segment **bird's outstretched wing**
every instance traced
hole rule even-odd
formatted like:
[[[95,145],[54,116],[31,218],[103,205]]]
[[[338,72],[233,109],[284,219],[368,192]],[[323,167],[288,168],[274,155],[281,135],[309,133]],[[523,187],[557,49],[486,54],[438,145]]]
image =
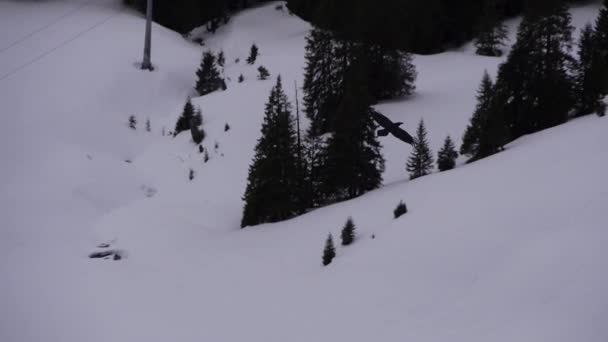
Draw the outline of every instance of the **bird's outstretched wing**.
[[[399,127],[402,123],[394,123],[388,118],[382,114],[374,110],[371,110],[371,116],[383,129],[378,131],[377,134],[379,136],[386,136],[390,133],[397,138],[406,143],[412,145],[414,144],[414,140],[412,136],[404,130]]]

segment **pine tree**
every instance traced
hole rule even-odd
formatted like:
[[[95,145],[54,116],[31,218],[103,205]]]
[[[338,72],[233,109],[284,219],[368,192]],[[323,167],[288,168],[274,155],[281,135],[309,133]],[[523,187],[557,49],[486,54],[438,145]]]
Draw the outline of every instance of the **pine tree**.
[[[476,52],[478,55],[495,57],[502,56],[502,52],[501,47],[504,46],[504,42],[507,38],[507,32],[506,27],[500,20],[498,13],[497,4],[496,0],[487,0],[484,9],[484,14],[481,19],[481,23],[479,33],[475,42]]]
[[[222,88],[223,81],[218,70],[216,66],[216,58],[210,51],[204,52],[200,67],[196,74],[198,79],[196,85],[196,89],[200,96],[205,95]]]
[[[180,133],[184,131],[190,130],[190,124],[195,114],[195,109],[191,102],[189,97],[184,107],[181,116],[178,118],[174,132],[174,136],[176,136]]]
[[[565,4],[559,0],[530,2],[525,16],[518,29],[517,40],[510,53],[506,62],[500,66],[496,83],[496,94],[505,101],[497,105],[504,117],[504,121],[509,129],[509,136],[514,139],[526,134],[533,133],[565,122],[574,106],[574,80],[572,76],[574,61],[570,54],[572,46],[572,34],[571,17]]]
[[[325,246],[323,252],[322,262],[323,266],[327,266],[328,265],[332,262],[336,255],[335,251],[335,247],[333,242],[333,238],[331,234],[329,234],[327,240],[326,238]]]
[[[371,95],[375,101],[385,100],[397,97],[410,95],[414,92],[417,73],[413,63],[411,54],[395,49],[384,48],[378,45],[360,44],[353,44],[353,49],[363,51],[355,51],[351,53],[366,56],[370,69],[370,73],[367,80]]]
[[[224,133],[225,132],[229,131],[231,127],[230,126],[228,123],[225,123],[224,129]]]
[[[407,208],[406,204],[402,201],[400,201],[396,208],[394,210],[394,218],[396,219],[407,213]]]
[[[608,75],[605,61],[599,53],[599,49],[596,43],[595,34],[591,25],[587,24],[581,32],[579,43],[578,61],[576,79],[578,104],[577,115],[585,115],[597,111],[605,86]]]
[[[258,79],[261,80],[267,80],[270,76],[270,74],[268,70],[263,66],[259,66],[258,69]]]
[[[241,73],[238,78],[238,82],[241,83],[244,81],[244,77]]]
[[[147,132],[151,132],[151,123],[149,117],[146,121],[146,128],[145,128]]]
[[[300,181],[297,177],[297,152],[295,131],[289,103],[282,87],[281,78],[277,77],[277,82],[272,90],[265,108],[265,116],[261,131],[262,135],[255,148],[255,156],[249,170],[248,184],[243,198],[245,202],[244,212],[241,225],[243,227],[288,219],[302,212],[302,206],[299,193]]]
[[[358,63],[352,66],[345,84],[344,95],[335,114],[335,132],[328,139],[322,155],[322,160],[319,172],[322,180],[322,192],[325,202],[333,202],[353,198],[361,195],[380,186],[384,169],[384,159],[380,151],[381,145],[377,140],[375,132],[376,126],[370,114],[371,99],[364,78],[366,65]]]
[[[453,169],[455,165],[456,158],[458,157],[458,153],[452,140],[450,136],[447,136],[445,140],[442,148],[438,153],[438,158],[437,163],[439,171],[445,171]]]
[[[134,115],[132,115],[129,117],[128,124],[129,128],[136,130],[136,127],[137,121]]]
[[[250,53],[246,61],[248,64],[252,65],[256,62],[259,52],[259,50],[255,43],[253,44],[250,49]]]
[[[222,67],[222,69],[225,65],[225,56],[223,50],[221,50],[218,54],[217,58],[217,62],[218,66]]]
[[[189,180],[192,181],[194,179],[195,173],[193,169],[189,169]]]
[[[477,155],[479,148],[479,143],[481,135],[481,129],[482,123],[486,115],[490,108],[494,90],[493,91],[494,86],[489,74],[485,71],[479,88],[477,92],[477,105],[469,124],[465,131],[462,141],[462,144],[460,150],[460,154],[470,157]]]
[[[355,232],[356,228],[352,218],[349,217],[346,222],[341,232],[341,236],[342,244],[343,246],[347,246],[353,243],[355,239]]]
[[[411,180],[427,175],[432,172],[434,161],[427,140],[427,132],[423,120],[421,120],[418,126],[414,145],[414,149],[407,163],[407,171],[409,172]]]
[[[311,121],[307,134],[310,139],[316,139],[324,134],[334,130],[334,115],[339,103],[339,99],[343,96],[344,87],[343,82],[346,69],[349,63],[348,48],[346,43],[335,39],[329,31],[313,28],[306,39],[306,62],[303,89],[305,114]]]
[[[608,0],[604,0],[603,5],[600,11],[599,15],[596,20],[595,27],[595,38],[597,46],[597,53],[601,56],[603,56],[604,64],[608,65]],[[608,88],[605,88],[603,93],[606,94],[608,93]]]

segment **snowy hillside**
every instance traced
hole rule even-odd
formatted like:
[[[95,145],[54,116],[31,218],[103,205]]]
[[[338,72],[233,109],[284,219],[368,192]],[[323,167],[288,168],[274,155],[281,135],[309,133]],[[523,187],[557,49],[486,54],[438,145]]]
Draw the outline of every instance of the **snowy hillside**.
[[[247,172],[260,131],[264,105],[278,73],[293,103],[295,82],[302,84],[305,38],[310,25],[270,4],[243,12],[199,46],[160,26],[154,26],[152,61],[157,69],[151,73],[138,70],[144,21],[137,13],[122,8],[118,0],[59,0],[51,2],[0,1],[0,115],[1,211],[4,222],[0,230],[0,342],[41,341],[321,341],[605,341],[608,334],[604,321],[608,315],[607,234],[606,225],[608,119],[590,116],[514,141],[503,153],[447,172],[408,182],[404,168],[410,147],[389,138],[382,140],[387,164],[384,187],[357,199],[320,209],[290,221],[239,230]],[[435,153],[448,133],[459,142],[475,105],[475,92],[485,69],[494,74],[501,59],[475,56],[468,45],[457,51],[414,58],[419,75],[414,97],[377,105],[378,109],[411,129],[424,117]],[[191,95],[202,50],[225,51],[228,90],[192,99],[203,111],[208,163],[186,133],[174,139],[161,134],[172,130],[187,97]],[[349,215],[356,221],[358,238],[354,245],[338,249],[338,258],[327,268],[320,267],[322,246],[329,231],[336,236]],[[572,9],[574,24],[579,27],[596,18],[598,3]],[[104,243],[124,257],[121,261],[88,259]],[[251,43],[259,45],[261,55],[254,66],[244,63]],[[410,213],[395,221],[391,212],[400,200],[406,200]],[[267,66],[272,78],[263,82],[256,79],[258,65]],[[130,114],[138,119],[136,132],[126,126]],[[518,20],[509,24],[513,38]],[[147,118],[151,124],[151,133],[144,130]]]

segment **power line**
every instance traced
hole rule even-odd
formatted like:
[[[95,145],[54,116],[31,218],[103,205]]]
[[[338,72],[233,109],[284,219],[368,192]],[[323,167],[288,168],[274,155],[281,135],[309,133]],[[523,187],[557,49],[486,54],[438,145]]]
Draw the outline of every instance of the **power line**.
[[[123,9],[119,12],[113,14],[101,21],[83,31],[82,31],[73,37],[63,42],[51,49],[36,57],[16,68],[1,76],[0,77],[0,81],[2,81],[10,76],[40,60],[77,39],[87,33],[104,24],[116,16],[122,13]]]
[[[29,33],[17,40],[7,46],[0,49],[0,54],[25,41],[33,36],[38,33],[47,29],[61,21],[66,18],[76,13],[86,6],[90,4],[93,0],[89,0],[76,8],[63,14],[51,22]]]

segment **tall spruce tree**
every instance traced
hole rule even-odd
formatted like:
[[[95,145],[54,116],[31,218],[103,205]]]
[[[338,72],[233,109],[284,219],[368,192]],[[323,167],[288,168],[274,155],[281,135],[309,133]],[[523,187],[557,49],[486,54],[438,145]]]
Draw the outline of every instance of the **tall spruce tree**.
[[[209,51],[204,52],[200,67],[196,72],[197,78],[196,89],[198,93],[202,96],[210,93],[222,88],[223,83],[223,79],[221,77],[216,65],[216,56]]]
[[[323,160],[320,172],[323,180],[322,191],[325,202],[333,202],[356,197],[381,185],[384,168],[384,159],[380,151],[381,147],[376,138],[375,130],[376,126],[370,114],[371,99],[365,81],[366,63],[355,62],[351,67],[346,80],[344,94],[336,113],[335,126],[335,132],[328,139],[323,155]]]
[[[454,144],[450,136],[447,136],[444,142],[443,146],[438,153],[438,157],[437,164],[439,171],[445,171],[453,169],[455,166],[456,158],[458,157],[458,153]]]
[[[503,107],[504,119],[509,129],[510,137],[515,138],[563,123],[566,121],[575,104],[574,95],[574,81],[572,75],[574,61],[570,54],[572,43],[572,34],[571,17],[565,4],[559,0],[529,2],[526,14],[518,29],[517,40],[510,53],[506,62],[500,66],[496,86],[496,92],[505,102],[497,106]]]
[[[603,5],[597,18],[595,24],[595,37],[597,49],[599,54],[604,57],[604,61],[608,66],[608,0],[604,0]],[[608,93],[608,89],[604,89],[604,94]]]
[[[577,115],[585,115],[597,111],[599,107],[602,94],[606,86],[606,81],[608,77],[606,62],[600,53],[592,26],[588,24],[582,29],[578,45],[579,49],[578,54],[578,64],[576,76],[577,96],[578,101],[577,110]]]
[[[174,132],[174,136],[177,136],[181,132],[185,131],[190,130],[192,120],[196,113],[195,109],[191,102],[189,97],[184,107],[181,116],[178,118]]]
[[[248,183],[244,196],[245,206],[241,226],[243,227],[256,225],[262,223],[281,221],[293,217],[303,211],[300,192],[301,182],[298,178],[297,166],[297,150],[296,137],[291,110],[291,106],[283,90],[280,75],[275,85],[272,89],[266,106],[264,119],[261,131],[262,135],[255,148],[255,156],[249,170]]]
[[[478,55],[495,57],[502,56],[503,53],[500,47],[504,46],[504,42],[507,38],[507,32],[506,27],[498,14],[497,1],[495,0],[487,0],[484,7],[484,15],[482,16],[478,35],[475,43],[476,51]]]
[[[308,134],[312,136],[318,136],[333,131],[333,115],[338,105],[338,101],[342,97],[344,76],[348,62],[347,48],[345,42],[335,39],[329,31],[314,28],[307,37],[306,52],[305,56],[306,62],[303,88],[305,113],[311,122]]]
[[[427,132],[423,120],[421,120],[418,126],[414,144],[414,148],[411,155],[408,160],[407,165],[407,170],[409,173],[411,180],[427,175],[432,171],[434,162],[429,145],[428,147]]]
[[[481,134],[482,124],[490,109],[493,96],[493,83],[487,71],[485,71],[477,93],[477,105],[469,124],[465,131],[460,149],[460,154],[470,157],[476,156],[479,150],[479,145]]]

